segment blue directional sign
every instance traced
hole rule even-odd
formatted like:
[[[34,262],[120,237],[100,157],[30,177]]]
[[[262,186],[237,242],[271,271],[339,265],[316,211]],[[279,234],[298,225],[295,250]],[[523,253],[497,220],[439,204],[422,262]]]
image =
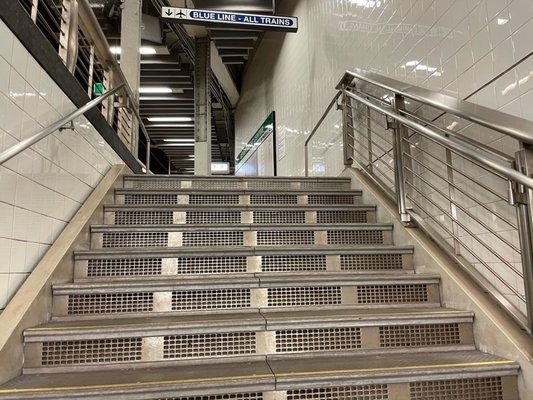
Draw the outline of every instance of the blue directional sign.
[[[248,28],[261,28],[267,30],[276,30],[292,32],[296,32],[298,28],[298,19],[295,17],[275,16],[239,13],[220,11],[170,7],[162,7],[162,18],[174,20],[181,23],[210,26],[217,25],[230,25]]]

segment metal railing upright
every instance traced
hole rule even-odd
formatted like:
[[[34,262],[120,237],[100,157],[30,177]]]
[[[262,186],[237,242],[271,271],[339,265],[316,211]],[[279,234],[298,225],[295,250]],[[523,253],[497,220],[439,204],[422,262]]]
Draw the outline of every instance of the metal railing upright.
[[[380,187],[397,205],[397,211],[403,224],[419,226],[426,232],[464,268],[476,282],[492,295],[507,312],[529,332],[533,334],[533,122],[370,72],[362,70],[346,71],[336,88],[337,92],[305,142],[305,174],[309,175],[309,153],[316,133],[336,104],[342,115],[342,146],[345,165],[353,165]],[[326,157],[318,154],[314,159]]]

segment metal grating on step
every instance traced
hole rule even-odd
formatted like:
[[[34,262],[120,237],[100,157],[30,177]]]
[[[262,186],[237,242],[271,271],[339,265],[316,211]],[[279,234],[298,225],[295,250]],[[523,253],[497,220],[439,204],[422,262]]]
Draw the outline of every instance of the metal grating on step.
[[[331,387],[306,389],[288,390],[287,393],[287,400],[389,400],[388,387],[386,384],[371,384],[369,385],[350,386],[340,387]]]
[[[327,233],[327,243],[332,245],[355,244],[359,245],[368,244],[383,244],[383,232],[380,230],[328,230]]]
[[[389,285],[371,285],[359,286],[356,288],[357,292],[357,300],[359,304],[372,304],[395,303],[428,302],[428,290],[426,284],[391,284]]]
[[[142,354],[142,338],[119,338],[115,339],[104,339],[42,342],[41,364],[44,366],[52,366],[103,363],[140,361]]]
[[[154,400],[263,400],[263,393],[258,392],[256,393],[232,393],[216,395],[197,396],[185,397],[159,398]]]
[[[380,347],[412,347],[460,344],[460,339],[459,324],[455,323],[437,324],[413,325],[385,326],[379,326],[380,343]]]
[[[277,256],[262,256],[262,272],[277,272],[300,271],[322,271],[326,270],[326,255],[281,255]]]
[[[168,233],[164,232],[118,232],[114,233],[108,232],[103,234],[103,248],[118,247],[166,247],[168,244]]]
[[[256,336],[255,332],[230,332],[228,333],[194,334],[182,335],[165,336],[163,346],[163,358],[168,359],[212,357],[217,357],[256,354]]]
[[[238,189],[243,187],[242,182],[234,180],[219,180],[211,179],[209,180],[192,180],[191,188],[199,189]]]
[[[186,211],[186,224],[233,224],[241,222],[241,213],[238,211]]]
[[[503,391],[502,382],[500,377],[481,377],[479,378],[470,378],[443,380],[424,382],[412,382],[409,384],[411,399],[416,400],[418,399],[423,400],[429,399],[434,400],[451,400],[455,399],[466,400],[503,400]]]
[[[176,311],[183,310],[198,310],[221,309],[246,308],[250,307],[251,301],[251,294],[250,289],[217,289],[203,290],[202,289],[191,291],[176,291],[172,293],[172,310]]]
[[[247,183],[247,187],[250,189],[292,189],[292,182],[286,181],[264,180],[252,180]]]
[[[194,247],[203,246],[236,246],[244,244],[244,233],[241,231],[200,231],[198,232],[184,232],[182,238],[183,246],[190,246]]]
[[[344,328],[327,328],[305,329],[286,330],[276,331],[275,334],[276,352],[280,353],[291,352],[333,351],[338,350],[351,350],[361,348],[361,335],[360,328],[354,327],[348,327]]]
[[[131,183],[133,188],[142,189],[177,189],[181,188],[181,181],[177,180],[158,179],[148,179],[139,181],[135,180]]]
[[[87,277],[105,277],[128,276],[152,276],[161,275],[162,262],[161,258],[149,258],[145,259],[94,259],[88,260],[88,264]]]
[[[305,211],[253,211],[253,223],[269,223],[290,224],[305,223]]]
[[[266,205],[273,204],[298,204],[298,196],[290,194],[251,194],[250,197],[250,204],[262,204]]]
[[[271,288],[267,288],[268,302],[268,307],[299,306],[333,305],[341,304],[341,290],[340,286],[318,286],[314,287],[293,287]]]
[[[190,194],[189,197],[189,204],[200,205],[220,205],[239,204],[239,195],[233,195],[229,194],[225,195],[219,194],[221,195],[194,195]]]
[[[247,258],[244,256],[222,256],[218,257],[185,257],[177,259],[177,274],[216,274],[239,273],[245,273],[247,270]]]
[[[120,225],[132,225],[155,224],[173,224],[173,211],[116,211],[115,214],[115,224]]]
[[[301,190],[302,189],[312,189],[329,190],[348,189],[350,185],[346,185],[346,183],[342,183],[337,181],[326,181],[318,182],[306,181],[302,181],[300,185]]]
[[[341,270],[399,270],[403,268],[402,258],[402,254],[353,254],[349,255],[341,255],[340,260]]]
[[[153,293],[149,292],[137,292],[133,293],[117,293],[95,294],[71,294],[68,298],[68,306],[67,311],[69,315],[103,314],[118,313],[148,312],[153,310]]]
[[[314,244],[314,232],[310,230],[308,231],[257,231],[257,245],[307,245]]]
[[[132,205],[173,205],[178,204],[178,196],[171,194],[125,194],[125,204]]]
[[[364,223],[368,222],[367,213],[366,211],[338,211],[331,210],[327,211],[317,211],[317,223]]]
[[[337,205],[350,205],[355,203],[354,195],[308,195],[308,204]]]

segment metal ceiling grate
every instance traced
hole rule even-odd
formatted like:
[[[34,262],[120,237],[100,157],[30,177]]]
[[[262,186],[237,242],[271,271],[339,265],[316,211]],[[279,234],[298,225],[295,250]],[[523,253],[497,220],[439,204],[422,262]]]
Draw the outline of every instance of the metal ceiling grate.
[[[380,230],[328,230],[327,233],[327,243],[334,245],[344,245],[355,244],[359,245],[368,244],[383,244],[383,232]]]
[[[164,359],[187,358],[216,357],[242,355],[256,354],[256,336],[255,332],[229,332],[225,333],[193,334],[184,335],[164,336],[163,355]]]
[[[420,382],[413,382],[409,383],[411,400],[424,400],[428,399],[435,400],[450,400],[454,399],[467,400],[504,400],[502,382],[500,377],[482,377],[480,378],[470,378]]]
[[[88,266],[87,275],[90,277],[107,277],[130,276],[154,276],[161,275],[162,262],[161,258],[149,258],[145,259],[94,259],[88,260]]]
[[[348,255],[341,255],[340,258],[341,269],[344,270],[401,270],[403,267],[402,258],[402,254],[350,254]]]
[[[289,390],[287,392],[287,400],[389,400],[388,387],[386,384],[372,384],[370,385],[336,387],[330,387],[305,389]]]
[[[361,335],[360,328],[354,327],[347,327],[343,328],[325,328],[284,330],[275,331],[276,352],[280,353],[291,352],[335,351],[340,350],[352,350],[361,348]]]
[[[172,293],[172,310],[178,311],[183,310],[198,310],[221,309],[246,308],[250,307],[251,301],[251,294],[250,289],[216,289],[204,290],[200,289],[192,291],[176,291]]]
[[[368,222],[367,213],[366,211],[339,211],[330,210],[326,211],[317,211],[317,223],[364,223]]]
[[[275,256],[262,256],[262,272],[279,272],[302,271],[322,271],[326,270],[326,256],[322,255],[279,255]]]
[[[268,307],[301,306],[334,305],[341,304],[341,290],[340,286],[318,286],[314,287],[294,287],[268,288]]]
[[[409,325],[379,326],[380,347],[410,347],[447,345],[460,344],[460,337],[459,324],[455,323],[448,324],[437,324]]]
[[[138,292],[134,293],[118,293],[96,294],[71,294],[68,298],[68,314],[72,315],[76,314],[80,315],[93,314],[127,313],[140,312],[147,312],[153,310],[153,293],[149,292]]]
[[[357,300],[359,304],[372,304],[395,303],[403,303],[426,302],[428,301],[428,289],[426,284],[392,284],[388,285],[371,285],[359,286],[356,288],[357,292]]]
[[[247,258],[244,256],[235,256],[231,257],[227,256],[221,256],[219,257],[181,257],[176,260],[178,274],[218,274],[241,273],[245,273],[247,270]]]

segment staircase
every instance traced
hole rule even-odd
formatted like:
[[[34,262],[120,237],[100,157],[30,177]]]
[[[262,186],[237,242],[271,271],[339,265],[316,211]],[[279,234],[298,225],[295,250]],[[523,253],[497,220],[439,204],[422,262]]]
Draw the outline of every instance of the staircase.
[[[351,190],[349,178],[216,178],[160,176],[124,176],[124,188],[115,190],[115,203],[104,208],[104,224],[92,226],[90,250],[75,253],[75,281],[53,287],[53,317],[47,325],[25,330],[25,363],[23,375],[0,387],[0,399],[49,399],[256,400],[390,400],[394,399],[517,400],[517,364],[476,350],[473,335],[473,313],[441,307],[439,276],[414,273],[413,248],[394,244],[391,224],[376,221],[376,206],[361,204],[361,191]]]

